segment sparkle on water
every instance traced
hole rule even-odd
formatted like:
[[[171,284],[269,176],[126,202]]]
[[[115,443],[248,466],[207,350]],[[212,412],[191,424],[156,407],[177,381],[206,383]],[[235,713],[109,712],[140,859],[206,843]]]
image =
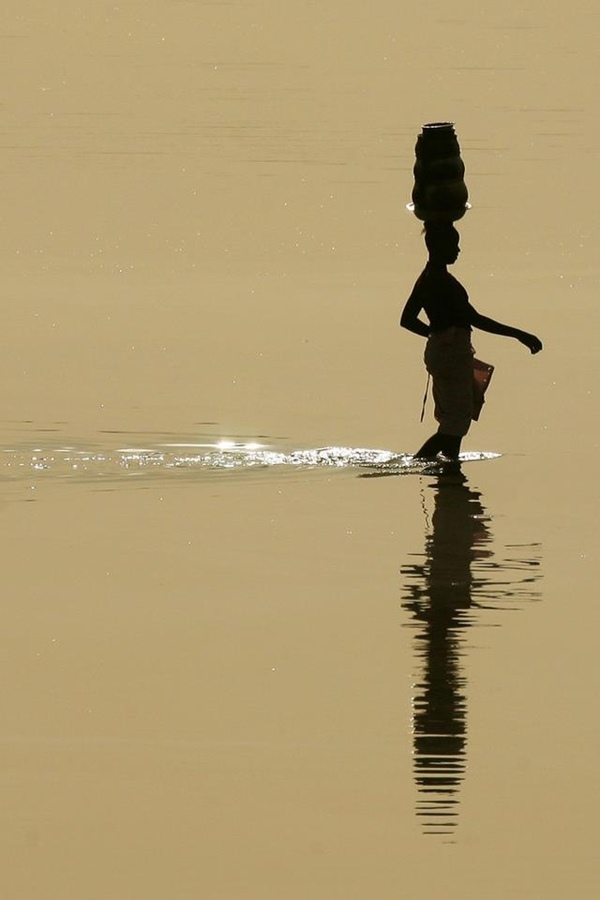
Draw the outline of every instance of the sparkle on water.
[[[394,474],[429,473],[441,464],[419,460],[409,455],[387,450],[333,446],[310,449],[285,450],[251,441],[242,442],[224,439],[214,443],[199,443],[181,442],[161,444],[154,447],[126,447],[107,450],[80,449],[75,446],[65,446],[57,448],[3,449],[0,458],[0,467],[5,478],[18,478],[33,473],[48,473],[58,477],[131,476],[157,471],[185,470],[217,471],[254,469],[275,467],[302,468],[328,467],[333,468],[369,468],[380,474]],[[461,453],[461,462],[498,458],[498,453],[480,452]]]

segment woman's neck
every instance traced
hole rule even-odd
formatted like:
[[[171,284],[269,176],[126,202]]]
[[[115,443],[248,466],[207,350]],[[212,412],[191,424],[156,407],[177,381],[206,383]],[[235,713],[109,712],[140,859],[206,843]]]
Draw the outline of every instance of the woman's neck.
[[[447,272],[447,264],[441,261],[429,259],[426,266],[430,271],[443,272]]]

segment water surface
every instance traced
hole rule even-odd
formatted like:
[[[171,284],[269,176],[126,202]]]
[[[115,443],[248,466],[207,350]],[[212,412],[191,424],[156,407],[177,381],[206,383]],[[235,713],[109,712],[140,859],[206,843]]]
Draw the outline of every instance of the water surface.
[[[509,3],[492,10],[470,3],[408,8],[389,2],[200,2],[44,3],[7,3],[0,37],[3,83],[1,264],[3,277],[2,417],[0,487],[5,599],[1,645],[3,726],[0,738],[2,869],[6,896],[40,900],[119,897],[299,898],[368,897],[597,898],[597,698],[597,404],[596,101],[597,6],[580,0],[567,9]],[[480,311],[540,334],[546,349],[534,360],[515,342],[477,333],[476,352],[497,367],[484,413],[464,444],[465,452],[499,454],[451,473],[413,471],[402,463],[434,423],[418,424],[423,389],[422,342],[396,327],[400,308],[425,260],[420,226],[409,213],[414,141],[424,121],[455,121],[473,208],[461,222],[462,252],[456,272]]]

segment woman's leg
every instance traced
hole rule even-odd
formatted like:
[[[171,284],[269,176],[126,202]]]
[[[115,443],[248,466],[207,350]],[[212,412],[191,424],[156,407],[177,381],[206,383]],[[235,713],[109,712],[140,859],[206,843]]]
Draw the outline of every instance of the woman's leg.
[[[431,436],[414,455],[414,457],[422,459],[433,459],[443,450],[443,440],[445,436],[438,432]]]
[[[459,458],[460,448],[462,440],[462,436],[448,435],[440,435],[443,440],[442,453],[445,458],[452,460],[456,460]]]
[[[434,459],[441,452],[445,458],[453,460],[458,459],[462,440],[461,436],[451,435],[437,432],[428,439],[423,445],[413,456],[421,459]]]

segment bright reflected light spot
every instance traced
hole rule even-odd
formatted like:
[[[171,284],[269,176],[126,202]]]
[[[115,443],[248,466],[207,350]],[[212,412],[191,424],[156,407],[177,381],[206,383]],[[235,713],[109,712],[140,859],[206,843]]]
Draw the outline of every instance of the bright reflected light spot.
[[[215,445],[217,449],[221,451],[230,450],[234,450],[244,452],[248,452],[260,450],[264,446],[257,442],[245,442],[241,441],[239,442],[228,440],[222,440]]]

